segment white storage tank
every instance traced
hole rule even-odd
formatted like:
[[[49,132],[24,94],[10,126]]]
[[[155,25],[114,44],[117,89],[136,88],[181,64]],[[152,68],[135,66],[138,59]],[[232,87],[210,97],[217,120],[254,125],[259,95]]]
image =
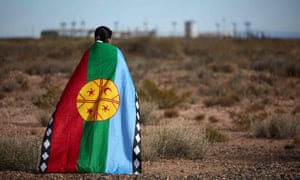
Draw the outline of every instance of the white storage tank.
[[[198,34],[196,26],[196,22],[194,21],[186,21],[185,24],[185,37],[188,38],[194,38],[198,37]]]

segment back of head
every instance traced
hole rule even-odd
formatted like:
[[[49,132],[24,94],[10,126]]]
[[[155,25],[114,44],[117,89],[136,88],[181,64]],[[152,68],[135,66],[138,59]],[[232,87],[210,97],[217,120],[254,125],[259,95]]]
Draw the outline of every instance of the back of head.
[[[96,28],[95,33],[95,41],[99,40],[105,42],[109,42],[109,38],[110,40],[112,36],[112,32],[108,27],[104,26],[99,26],[101,27]]]

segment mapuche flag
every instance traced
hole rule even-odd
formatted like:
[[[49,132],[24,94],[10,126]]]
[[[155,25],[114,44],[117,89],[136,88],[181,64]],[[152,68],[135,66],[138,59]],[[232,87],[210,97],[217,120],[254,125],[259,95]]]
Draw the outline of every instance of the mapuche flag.
[[[100,173],[123,174],[136,174],[141,172],[141,145],[140,122],[139,108],[138,99],[134,85],[124,57],[120,49],[111,44],[107,43],[95,42],[84,54],[66,86],[46,129],[42,144],[41,161],[39,166],[40,172],[85,172]]]

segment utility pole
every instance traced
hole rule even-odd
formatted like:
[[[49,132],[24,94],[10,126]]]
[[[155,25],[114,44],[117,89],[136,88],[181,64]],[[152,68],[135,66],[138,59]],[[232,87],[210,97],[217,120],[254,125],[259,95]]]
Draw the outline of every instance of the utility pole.
[[[174,21],[172,23],[173,30],[172,34],[175,38],[176,34],[176,27],[177,23],[178,22]]]
[[[82,32],[81,36],[84,36],[85,28],[85,21],[83,19],[81,22],[81,26]]]
[[[67,23],[66,22],[62,22],[60,23],[62,34],[60,35],[65,36],[66,36],[65,31],[66,31],[66,27]]]
[[[220,37],[220,23],[217,22],[215,25],[216,25],[216,36],[219,37]]]
[[[249,38],[251,37],[251,23],[248,21],[245,22],[246,30],[246,37]]]
[[[233,37],[236,38],[237,36],[237,26],[236,22],[234,22],[232,23],[233,27]]]
[[[77,22],[73,21],[71,23],[72,30],[71,28],[71,36],[75,37],[73,36],[75,36],[75,31],[76,23]]]
[[[225,35],[226,37],[226,20],[224,16],[222,19],[223,33],[222,32],[224,38]]]
[[[147,34],[148,30],[148,22],[147,17],[144,22],[144,30]]]

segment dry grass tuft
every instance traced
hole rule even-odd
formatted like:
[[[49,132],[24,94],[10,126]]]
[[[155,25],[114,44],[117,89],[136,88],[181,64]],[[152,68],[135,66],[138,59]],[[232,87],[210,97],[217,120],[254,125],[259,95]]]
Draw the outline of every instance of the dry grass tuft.
[[[183,53],[183,46],[178,42],[182,41],[181,39],[171,38],[161,38],[157,39],[149,38],[131,38],[133,39],[128,39],[125,41],[115,41],[123,50],[131,54],[141,54],[145,57],[150,58],[156,58],[165,59],[176,58],[180,57]]]
[[[204,103],[206,107],[219,106],[225,107],[229,107],[233,105],[238,102],[239,102],[239,97],[237,95],[233,94],[228,94],[228,95],[217,97],[210,97],[204,100],[203,103]]]
[[[149,144],[151,150],[148,150],[148,154],[151,154],[155,158],[166,158],[171,159],[175,158],[192,159],[200,159],[204,158],[209,148],[209,144],[205,138],[203,132],[196,130],[192,131],[186,127],[180,124],[176,123],[176,126],[165,126],[159,129],[159,130],[152,139]],[[146,157],[150,157],[147,154]]]
[[[13,170],[32,171],[36,170],[39,162],[40,148],[40,139],[38,139],[30,137],[26,137],[14,136],[15,137],[0,136],[0,170]]]
[[[233,65],[228,63],[220,63],[222,62],[216,63],[214,62],[208,65],[208,67],[214,72],[229,73],[235,72],[233,71],[235,70]]]
[[[268,56],[264,57],[260,57],[263,59],[258,59],[254,61],[252,61],[251,67],[253,70],[260,71],[266,71],[272,74],[275,74],[279,76],[288,77],[300,77],[300,60],[295,59],[291,58],[286,58],[282,56],[275,57],[273,56]]]
[[[256,114],[252,114],[252,113],[246,111],[236,112],[232,111],[228,111],[229,115],[233,122],[235,129],[241,131],[245,131],[250,130],[253,126],[255,124],[262,121],[267,118],[268,114],[267,113],[263,111]]]
[[[54,109],[59,99],[61,92],[60,88],[58,86],[54,85],[47,85],[45,86],[46,92],[38,96],[33,96],[32,99],[33,104],[42,109]]]
[[[195,120],[201,122],[199,121],[203,121],[205,118],[205,114],[198,114],[195,116]]]
[[[228,136],[219,132],[218,130],[209,125],[207,125],[205,131],[205,136],[209,142],[213,143],[218,142],[225,142],[229,140]]]
[[[71,74],[73,70],[76,65],[75,62],[69,60],[67,61],[62,62],[62,60],[56,59],[55,60],[51,59],[44,59],[43,62],[35,61],[31,61],[27,63],[23,66],[24,70],[27,74],[34,75],[41,75],[59,73],[66,73]]]
[[[8,78],[4,80],[4,84],[1,89],[5,92],[11,92],[15,90],[20,90],[25,91],[29,88],[27,79],[21,74],[17,73],[18,74],[11,73],[11,75],[8,75]]]
[[[292,114],[295,114],[293,115],[300,113],[300,104],[299,104],[295,106],[292,112]]]
[[[0,92],[0,100],[4,99],[5,98],[5,94],[2,92]]]
[[[300,133],[298,133],[295,137],[293,143],[296,144],[300,144]]]
[[[40,109],[38,114],[37,117],[39,123],[44,127],[45,127],[47,126],[50,119],[51,114],[50,109]]]
[[[172,118],[177,117],[179,116],[179,112],[175,109],[166,109],[164,112],[164,116],[168,118]]]
[[[155,112],[158,109],[157,104],[153,103],[154,102],[143,100],[141,97],[140,102],[140,106],[141,120],[142,124],[147,125],[154,125],[158,124],[159,120],[160,119],[156,116]]]
[[[168,108],[172,108],[181,103],[186,98],[187,94],[179,95],[177,95],[175,89],[172,88],[168,89],[160,89],[154,82],[149,80],[145,80],[144,83],[144,87],[141,93],[140,92],[140,96],[144,97],[144,99],[151,101],[155,101],[158,105],[158,107],[164,109]]]
[[[216,123],[220,121],[219,119],[214,116],[210,116],[209,118],[209,122],[212,123]]]
[[[275,114],[266,121],[258,122],[254,128],[254,136],[257,137],[272,138],[279,139],[290,138],[294,138],[299,135],[300,131],[300,121],[296,119],[296,117],[289,114]]]

